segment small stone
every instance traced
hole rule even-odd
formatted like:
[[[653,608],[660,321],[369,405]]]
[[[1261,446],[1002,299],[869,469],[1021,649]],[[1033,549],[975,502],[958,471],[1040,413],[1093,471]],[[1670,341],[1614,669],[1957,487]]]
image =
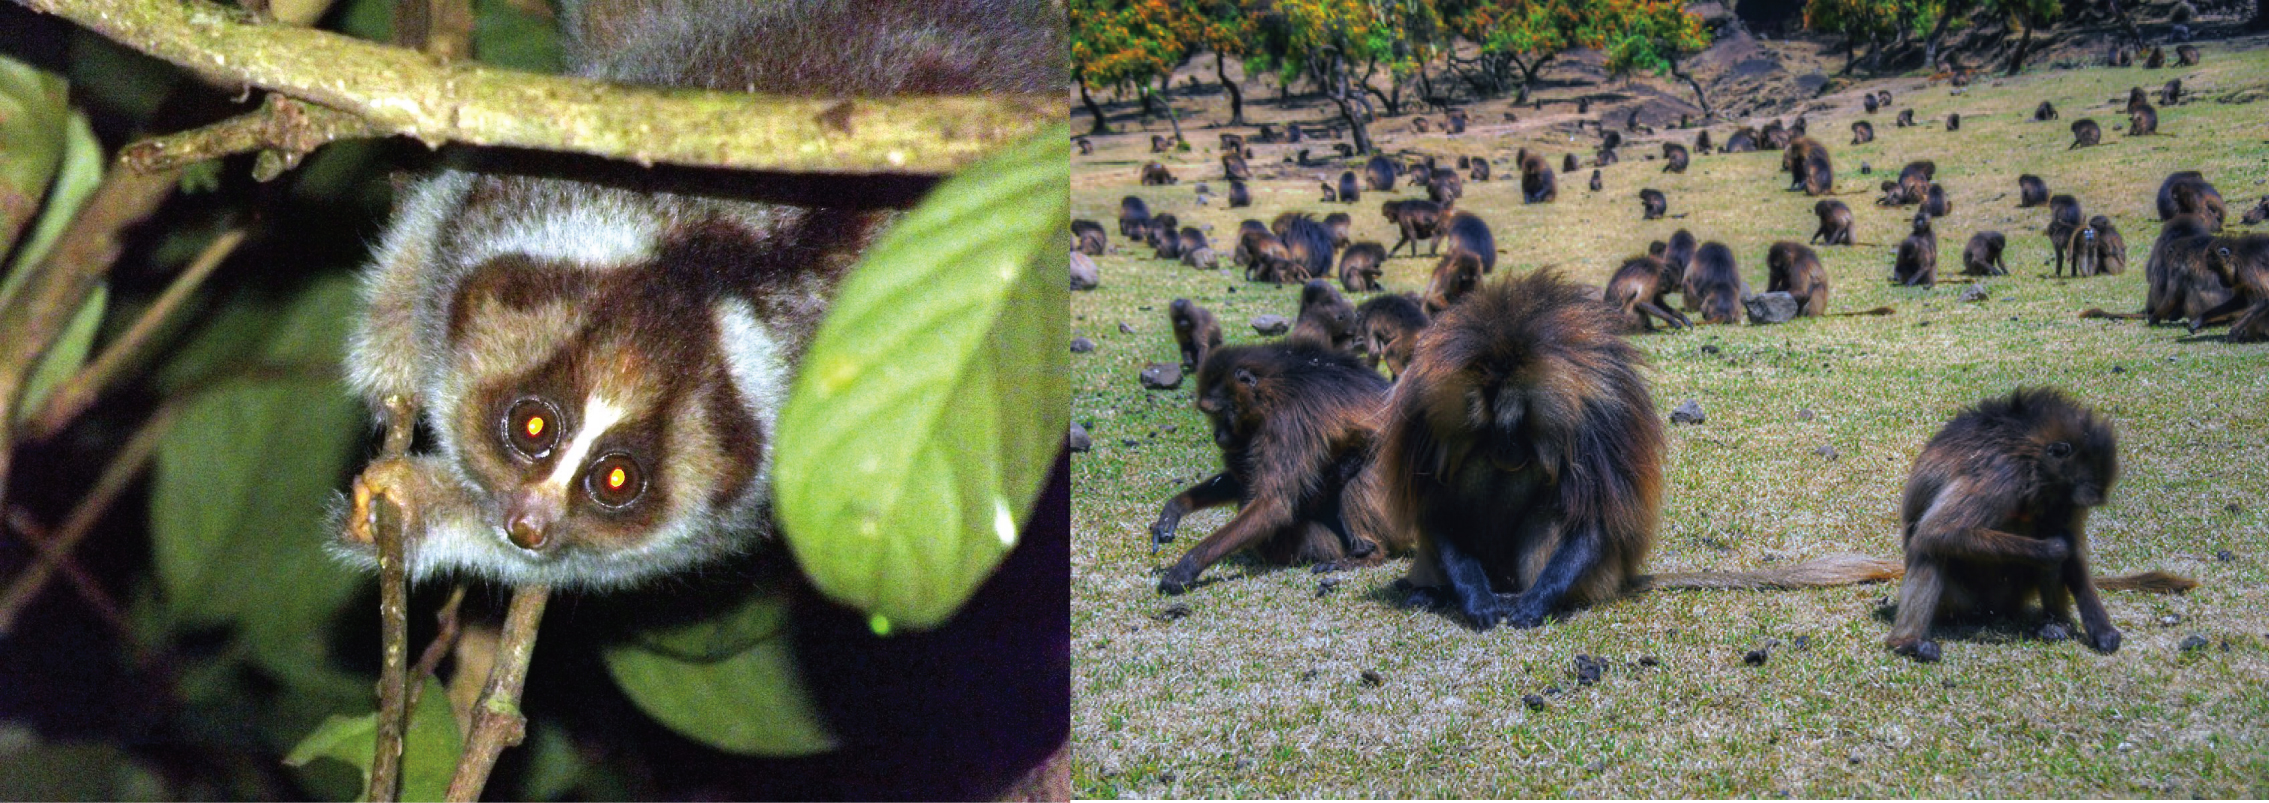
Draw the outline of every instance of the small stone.
[[[1140,382],[1144,387],[1152,389],[1171,389],[1179,387],[1183,378],[1179,365],[1172,363],[1153,363],[1143,368],[1140,374]]]
[[[1699,348],[1702,354],[1713,355],[1718,355],[1721,351],[1720,347],[1714,344],[1706,344]]]
[[[2171,627],[2179,624],[2182,620],[2179,614],[2168,614],[2159,618],[2159,622],[2162,626]]]
[[[1070,253],[1069,288],[1075,291],[1090,291],[1100,285],[1099,266],[1086,254],[1074,251]]]
[[[1543,710],[1546,706],[1546,700],[1541,696],[1534,693],[1523,695],[1522,700],[1525,705],[1531,710]]]
[[[2224,505],[2225,512],[2234,515],[2242,513],[2244,509],[2242,505],[2236,502],[2231,502]]]
[[[1367,687],[1376,687],[1383,684],[1383,678],[1378,672],[1371,670],[1364,670],[1360,676],[1360,680],[1361,684]]]
[[[1706,422],[1706,414],[1697,400],[1689,399],[1676,406],[1669,417],[1673,424],[1693,424],[1698,425]]]
[[[1962,302],[1983,302],[1989,299],[1988,289],[1983,283],[1970,285],[1963,290],[1957,299]]]
[[[1817,416],[1816,412],[1808,408],[1801,408],[1795,414],[1797,419],[1801,421],[1809,421],[1814,420]]]
[[[1340,582],[1338,579],[1325,579],[1319,581],[1315,596],[1320,599],[1327,596],[1339,586]]]
[[[1761,666],[1765,664],[1769,657],[1769,651],[1762,649],[1747,651],[1743,657],[1743,662],[1750,666]]]
[[[1638,665],[1644,667],[1653,667],[1659,665],[1659,661],[1655,656],[1649,655],[1640,657],[1637,661]]]
[[[1814,450],[1814,454],[1829,460],[1834,460],[1839,457],[1839,453],[1833,446],[1827,445],[1821,445]]]
[[[1165,608],[1153,614],[1152,618],[1164,622],[1177,620],[1188,617],[1193,612],[1186,604],[1176,603]]]
[[[1303,681],[1310,681],[1314,680],[1320,676],[1320,670],[1311,668],[1301,673],[1300,678]]]
[[[1859,173],[1862,175],[1868,175],[1872,173],[1872,168],[1870,163],[1863,161],[1859,169]]]
[[[2132,743],[2123,741],[2116,746],[2117,751],[2123,753],[2132,751],[2136,748]]]
[[[1578,685],[1583,686],[1593,685],[1600,677],[1606,665],[1604,661],[1588,655],[1579,654],[1575,660],[1575,668]]]
[[[1290,330],[1291,322],[1283,316],[1272,314],[1264,314],[1251,319],[1250,325],[1258,333],[1265,336],[1281,335]]]
[[[1810,643],[1809,637],[1805,635],[1799,635],[1792,640],[1792,647],[1798,650],[1808,650]]]
[[[2236,554],[2229,550],[2220,550],[2215,553],[2216,560],[2222,562],[2232,562],[2236,560]]]
[[[1123,334],[1134,334],[1134,329],[1128,324],[1124,322],[1119,322],[1117,325],[1118,330]]]
[[[1073,338],[1070,342],[1070,351],[1073,353],[1086,353],[1093,352],[1096,347],[1095,342],[1087,337],[1082,336]]]
[[[1138,439],[1126,438],[1121,440],[1122,446],[1129,447],[1135,447],[1140,445],[1140,441]]]
[[[2211,644],[2204,636],[2194,634],[2183,639],[2178,645],[2178,649],[2184,652],[2192,652],[2205,649]]]
[[[1749,322],[1753,325],[1764,325],[1785,323],[1794,319],[1800,310],[1800,306],[1791,294],[1784,291],[1777,291],[1755,295],[1742,299]]]
[[[1070,424],[1068,436],[1068,448],[1074,452],[1089,452],[1092,447],[1092,439],[1087,429],[1075,421],[1074,423]]]
[[[1178,432],[1178,425],[1172,424],[1166,424],[1161,427],[1161,431],[1170,434]]]
[[[1170,784],[1175,782],[1178,777],[1176,773],[1170,770],[1160,772],[1157,777],[1160,782]]]

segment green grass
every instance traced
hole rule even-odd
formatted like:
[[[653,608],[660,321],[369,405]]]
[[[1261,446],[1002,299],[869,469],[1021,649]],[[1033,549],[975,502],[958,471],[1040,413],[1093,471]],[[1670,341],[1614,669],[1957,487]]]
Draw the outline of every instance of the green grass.
[[[1709,411],[1706,425],[1673,427],[1655,570],[1739,569],[1848,551],[1897,556],[1896,499],[1919,447],[1959,408],[2026,383],[2060,386],[2112,417],[2120,431],[2124,476],[2090,527],[2100,573],[2168,569],[2202,581],[2189,596],[2106,595],[2126,645],[2114,656],[2028,638],[2015,626],[1949,631],[1943,664],[1918,665],[1883,651],[1885,585],[1798,592],[1664,592],[1611,602],[1533,630],[1470,631],[1448,616],[1398,608],[1388,587],[1409,561],[1329,575],[1342,583],[1319,599],[1317,575],[1235,557],[1207,571],[1208,583],[1180,598],[1157,595],[1155,571],[1229,518],[1226,509],[1190,515],[1177,542],[1153,557],[1146,529],[1164,499],[1220,466],[1188,388],[1146,392],[1135,380],[1143,364],[1175,360],[1165,304],[1184,295],[1218,312],[1232,343],[1260,341],[1246,322],[1258,313],[1294,314],[1298,292],[1162,262],[1116,238],[1117,199],[1132,193],[1225,241],[1241,218],[1349,210],[1358,238],[1393,242],[1377,204],[1413,193],[1369,194],[1354,208],[1316,203],[1314,169],[1255,184],[1255,209],[1195,208],[1190,183],[1204,179],[1222,194],[1208,113],[1184,122],[1197,149],[1170,160],[1185,182],[1165,189],[1132,187],[1148,136],[1111,136],[1074,164],[1073,215],[1105,222],[1119,251],[1100,259],[1104,287],[1072,298],[1073,330],[1099,346],[1073,359],[1074,419],[1090,426],[1097,446],[1073,461],[1074,780],[1079,797],[2251,796],[2269,795],[2269,498],[2269,347],[2075,316],[2081,308],[2139,309],[2157,185],[2170,170],[2201,169],[2237,208],[2264,194],[2264,104],[2213,101],[2269,82],[2269,51],[2210,46],[2197,69],[2041,71],[1975,85],[1962,97],[1910,77],[1866,84],[1812,103],[1811,132],[1834,151],[1839,190],[1858,216],[1861,247],[1820,250],[1836,287],[1830,311],[1893,305],[1898,314],[1640,336],[1659,413],[1694,398]],[[1701,156],[1683,177],[1660,173],[1658,136],[1627,147],[1596,195],[1567,175],[1559,204],[1521,206],[1515,181],[1469,184],[1462,206],[1493,226],[1504,273],[1554,264],[1577,280],[1601,284],[1621,258],[1681,227],[1733,247],[1748,281],[1762,288],[1766,246],[1813,231],[1812,198],[1785,191],[1776,153]],[[1887,287],[1892,251],[1914,210],[1875,207],[1873,185],[1916,158],[1934,159],[1956,209],[1939,223],[1941,276],[1958,273],[1961,243],[1982,228],[2006,232],[2013,275],[1989,282],[1990,302],[1958,303],[1961,283],[1924,291]],[[2016,209],[2016,176],[2029,171],[2116,223],[2130,245],[2127,274],[2074,281],[2046,279],[2045,209]],[[1478,136],[1390,138],[1388,149],[1508,158],[1521,145],[1568,153],[1566,131],[1491,132],[1492,106]],[[2162,137],[2127,139],[2113,99],[2179,75],[2198,100],[2161,111]],[[1890,87],[1897,96],[1871,145],[1848,146],[1859,90]],[[2106,146],[2067,152],[2069,122],[2086,116],[2106,126]],[[1392,259],[1389,290],[1417,290],[1433,260]],[[1640,187],[1666,191],[1675,220],[1638,221]],[[1597,685],[1577,686],[1572,660],[1583,653],[1612,661]],[[2046,97],[2065,118],[2033,124],[2028,112]],[[1908,106],[1928,127],[1891,128],[1893,113]],[[1770,640],[1781,642],[1761,668],[1740,659]],[[1284,149],[1260,145],[1256,166],[1274,170]],[[2195,633],[2212,646],[2185,653],[2176,644]],[[1948,111],[1964,115],[1959,133],[1939,128]],[[1278,120],[1274,105],[1254,103],[1248,114]]]

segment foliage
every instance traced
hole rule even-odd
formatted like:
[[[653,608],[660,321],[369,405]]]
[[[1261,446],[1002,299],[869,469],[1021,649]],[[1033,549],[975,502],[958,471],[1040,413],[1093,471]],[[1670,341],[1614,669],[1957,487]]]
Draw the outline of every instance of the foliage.
[[[1188,57],[1191,46],[1183,34],[1195,32],[1183,9],[1168,0],[1134,0],[1125,3],[1112,0],[1073,0],[1070,7],[1072,64],[1076,78],[1090,85],[1113,86],[1128,84],[1145,86],[1168,74]]]
[[[1676,59],[1707,47],[1710,40],[1699,16],[1686,11],[1679,0],[1591,0],[1589,8],[1581,15],[1585,24],[1578,30],[1587,40],[1603,42],[1609,72],[1617,74],[1639,71],[1661,74],[1674,71]]]

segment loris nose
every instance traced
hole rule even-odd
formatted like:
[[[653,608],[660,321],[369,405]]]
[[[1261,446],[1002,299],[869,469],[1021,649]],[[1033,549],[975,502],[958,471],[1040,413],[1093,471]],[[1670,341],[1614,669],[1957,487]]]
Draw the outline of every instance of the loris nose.
[[[551,529],[561,516],[562,506],[559,500],[552,496],[535,490],[524,490],[510,498],[507,510],[506,528],[509,539],[517,546],[533,551],[543,551],[554,542]]]

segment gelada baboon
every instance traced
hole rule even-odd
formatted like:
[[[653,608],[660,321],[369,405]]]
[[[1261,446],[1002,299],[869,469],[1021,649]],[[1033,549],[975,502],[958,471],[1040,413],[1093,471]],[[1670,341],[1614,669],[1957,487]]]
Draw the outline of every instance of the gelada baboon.
[[[1338,180],[1337,191],[1337,202],[1347,204],[1354,204],[1359,202],[1362,193],[1354,171],[1344,171]]]
[[[1689,328],[1693,323],[1682,313],[1670,307],[1666,299],[1669,294],[1680,290],[1680,278],[1674,268],[1656,255],[1629,257],[1612,276],[1606,286],[1603,296],[1606,302],[1620,310],[1627,330],[1654,331],[1657,319],[1672,328]]]
[[[1463,179],[1456,171],[1445,168],[1433,168],[1431,172],[1431,177],[1426,186],[1429,199],[1441,204],[1445,210],[1451,209],[1462,196],[1463,188]]]
[[[1684,146],[1674,142],[1667,142],[1662,145],[1666,162],[1664,172],[1683,173],[1688,169],[1690,157],[1689,152]]]
[[[1222,451],[1224,471],[1194,485],[1166,502],[1151,529],[1154,549],[1173,540],[1180,519],[1189,512],[1229,503],[1241,505],[1236,515],[1162,574],[1159,592],[1176,595],[1189,589],[1209,565],[1249,547],[1269,562],[1376,563],[1386,552],[1409,547],[1381,515],[1377,471],[1371,463],[1377,439],[1376,411],[1385,398],[1388,382],[1350,355],[1299,340],[1267,345],[1226,347],[1212,352],[1197,372],[1196,407],[1211,420],[1214,440]]]
[[[1579,164],[1575,154],[1571,153],[1564,156],[1563,164],[1560,171],[1573,173],[1579,169]]]
[[[1241,181],[1230,181],[1229,186],[1229,191],[1227,203],[1228,208],[1236,208],[1249,207],[1251,203],[1250,191],[1245,183]]]
[[[2254,342],[2269,336],[2269,235],[2256,234],[2217,239],[2206,265],[2220,281],[2236,291],[2228,301],[2194,316],[2189,323],[2189,332],[2195,335],[2207,320],[2244,311],[2232,324],[2228,337],[2230,342]]]
[[[1185,372],[1193,371],[1202,364],[1209,353],[1223,344],[1223,335],[1216,316],[1210,311],[1185,298],[1176,298],[1170,304],[1169,317],[1181,357],[1181,366]]]
[[[2180,214],[2197,214],[2206,220],[2210,231],[2220,231],[2226,218],[2227,210],[2219,191],[2197,171],[2179,171],[2171,174],[2163,181],[2155,199],[2155,205],[2162,222]]]
[[[1331,203],[1336,202],[1338,196],[1334,186],[1330,181],[1320,182],[1321,202],[1326,203]]]
[[[1475,182],[1487,182],[1491,175],[1491,169],[1489,161],[1485,158],[1478,157],[1472,160],[1468,178]]]
[[[2084,225],[2085,216],[2079,203],[2073,196],[2060,194],[2050,198],[2050,220],[2044,231],[2052,246],[2052,259],[2057,267],[2052,275],[2061,275],[2067,258],[2067,251],[2073,233]]]
[[[2150,51],[2144,65],[2146,69],[2158,69],[2165,66],[2165,55],[2162,47],[2154,45]]]
[[[2007,275],[2007,271],[2001,257],[2006,246],[2006,237],[1998,231],[1982,231],[1974,234],[1965,246],[1962,256],[1964,275],[1983,276]]]
[[[1251,169],[1240,154],[1235,152],[1223,153],[1220,159],[1225,179],[1242,181],[1251,180],[1253,174]]]
[[[1210,251],[1210,242],[1202,231],[1194,227],[1181,227],[1177,238],[1178,244],[1176,254],[1185,257],[1197,251]]]
[[[2126,251],[2123,238],[2108,216],[2097,215],[2090,218],[2086,227],[2074,233],[2074,242],[2069,248],[2076,260],[2084,258],[2087,262],[2085,275],[2103,274],[2118,275],[2124,272]]]
[[[2074,122],[2071,126],[2071,130],[2074,136],[2074,142],[2068,146],[2068,150],[2099,145],[2101,140],[2101,128],[2091,119],[2083,119]]]
[[[1452,135],[1464,133],[1468,124],[1467,112],[1461,108],[1449,109],[1446,114],[1445,123],[1445,132]]]
[[[1913,117],[1913,113],[1912,109],[1902,109],[1897,115],[1895,122],[1895,127],[1910,127],[1915,125]]]
[[[1788,292],[1799,304],[1799,316],[1819,317],[1825,314],[1831,290],[1829,278],[1816,253],[1807,246],[1789,241],[1778,241],[1769,248],[1767,257],[1768,275],[1767,292]]]
[[[1332,231],[1305,213],[1287,212],[1272,221],[1271,228],[1282,243],[1288,259],[1292,264],[1278,274],[1278,282],[1304,282],[1315,278],[1329,276],[1334,249]]]
[[[1590,191],[1597,192],[1603,189],[1602,172],[1596,168],[1591,174],[1588,186]]]
[[[2200,51],[2195,45],[2184,44],[2178,46],[2176,50],[2177,58],[2177,66],[2196,66],[2200,60]]]
[[[2130,124],[2126,133],[2130,136],[2151,135],[2157,134],[2158,119],[2155,109],[2146,103],[2130,112]]]
[[[1136,240],[1142,239],[1147,229],[1151,215],[1144,201],[1136,196],[1126,196],[1122,199],[1119,217],[1121,236]]]
[[[1073,251],[1093,256],[1101,256],[1107,251],[1108,241],[1106,230],[1099,224],[1093,221],[1081,219],[1072,221],[1070,229],[1074,238]]]
[[[1871,92],[1862,96],[1864,112],[1868,114],[1876,113],[1879,109],[1879,105],[1875,97]]]
[[[2245,225],[2257,225],[2269,219],[2269,196],[2265,196],[2243,215],[2241,223]]]
[[[1887,89],[1883,89],[1876,92],[1877,101],[1879,106],[1887,108],[1888,106],[1892,105],[1893,99],[1892,93]]]
[[[1611,150],[1620,147],[1624,140],[1621,133],[1614,131],[1603,131],[1601,148]]]
[[[1803,189],[1808,195],[1817,196],[1833,194],[1833,172],[1828,152],[1824,145],[1805,136],[1789,142],[1784,153],[1783,167],[1790,175],[1792,180],[1791,189]]]
[[[1460,212],[1451,215],[1437,235],[1447,240],[1451,248],[1465,250],[1479,257],[1484,275],[1493,272],[1496,254],[1493,235],[1487,224],[1476,215]]]
[[[1933,217],[1942,217],[1951,212],[1951,203],[1941,185],[1932,182],[1928,187],[1925,193],[1922,208]]]
[[[1407,368],[1420,331],[1429,324],[1424,308],[1415,300],[1406,294],[1386,294],[1368,300],[1357,309],[1359,339],[1367,362],[1374,371],[1382,361],[1386,364],[1390,378],[1398,378]]]
[[[1913,222],[1913,230],[1898,246],[1895,259],[1893,280],[1904,286],[1930,287],[1935,285],[1936,242],[1931,219],[1928,211],[1918,211]]]
[[[1557,196],[1557,187],[1555,175],[1551,167],[1540,154],[1528,154],[1520,163],[1522,174],[1522,190],[1524,203],[1546,203],[1555,201]]]
[[[1377,242],[1365,241],[1352,244],[1341,254],[1339,271],[1342,287],[1349,292],[1374,292],[1382,289],[1377,279],[1382,273],[1386,255],[1385,248]]]
[[[2170,106],[2179,104],[2183,93],[2181,79],[2177,78],[2168,81],[2160,91],[2161,105]]]
[[[1596,151],[1593,164],[1596,169],[1618,163],[1620,159],[1618,151],[1614,148],[1602,147]]]
[[[1712,149],[1712,145],[1709,131],[1705,129],[1697,133],[1695,141],[1694,152],[1700,154],[1706,154],[1710,153]]]
[[[1153,247],[1156,251],[1154,258],[1161,259],[1174,259],[1180,256],[1180,242],[1178,236],[1178,220],[1172,214],[1160,214],[1152,219],[1145,232],[1145,242]]]
[[[1321,223],[1331,234],[1333,248],[1338,249],[1346,247],[1350,241],[1350,232],[1352,224],[1351,216],[1344,212],[1336,212],[1325,215]]]
[[[1698,241],[1689,230],[1681,228],[1670,237],[1666,250],[1662,257],[1668,265],[1676,271],[1682,296],[1682,309],[1688,312],[1699,311],[1699,296],[1687,291],[1685,279],[1698,246]]]
[[[1076,137],[1073,141],[1081,156],[1092,155],[1093,151],[1093,144],[1087,137]]]
[[[1872,142],[1875,137],[1874,129],[1868,121],[1854,121],[1851,127],[1853,134],[1853,139],[1851,144],[1856,145]]]
[[[1482,284],[1483,271],[1481,258],[1473,252],[1453,247],[1437,264],[1422,294],[1422,303],[1428,315],[1437,315],[1462,300]]]
[[[1739,324],[1742,318],[1741,299],[1750,294],[1738,271],[1737,261],[1731,249],[1719,241],[1704,242],[1694,253],[1691,262],[1683,272],[1683,295],[1698,305],[1703,324]],[[1674,236],[1672,250],[1677,247]]]
[[[2208,321],[2204,313],[2226,304],[2237,290],[2216,275],[2211,267],[2217,242],[2202,215],[2181,214],[2166,222],[2153,246],[2146,263],[2147,296],[2143,316],[2152,326],[2168,320],[2192,318]],[[2131,318],[2136,316],[2114,315],[2091,309],[2095,315],[2083,312],[2083,317]]]
[[[1816,202],[1814,210],[1819,222],[1818,228],[1809,241],[1826,245],[1853,245],[1855,220],[1852,211],[1843,202],[1831,199]]]
[[[1942,653],[1929,628],[1940,619],[1965,615],[2014,616],[2037,598],[2045,622],[2037,632],[2045,640],[2070,638],[2070,606],[2076,602],[2088,645],[2101,653],[2115,652],[2121,641],[2098,596],[2097,588],[2181,592],[2195,586],[2195,581],[2158,572],[2098,580],[2091,576],[2084,528],[2089,511],[2105,501],[2118,475],[2115,434],[2108,420],[2052,388],[2024,388],[2006,397],[1989,398],[1955,416],[1924,448],[1910,474],[1902,507],[1902,540],[1907,563],[1895,621],[1885,643],[1890,650],[1923,661],[1937,661]]]
[[[2033,120],[2038,121],[2047,121],[2057,119],[2058,114],[2055,108],[2050,101],[2044,100],[2035,109],[2033,115]]]
[[[1393,190],[1398,171],[1394,162],[1382,155],[1375,155],[1365,163],[1365,178],[1369,190],[1376,192],[1385,192]]]
[[[1286,340],[1305,340],[1327,348],[1353,353],[1356,334],[1355,308],[1328,281],[1319,278],[1308,281],[1303,287],[1296,321]]]
[[[1663,193],[1654,189],[1642,189],[1637,196],[1642,203],[1642,220],[1648,220],[1661,219],[1666,211],[1667,201]]]
[[[1169,137],[1162,135],[1153,135],[1151,138],[1151,153],[1162,153],[1167,152],[1173,149],[1173,140]]]
[[[2020,200],[2019,207],[2024,208],[2038,206],[2046,203],[2048,199],[2048,189],[2042,179],[2036,175],[2026,174],[2019,177]]]
[[[1959,113],[1950,113],[1947,119],[1945,130],[1950,132],[1959,130],[1961,121]]]
[[[1149,162],[1142,167],[1140,173],[1140,183],[1145,186],[1174,185],[1178,180],[1165,165],[1157,162]]]
[[[2131,88],[2126,105],[2122,108],[2123,113],[2131,113],[2144,106],[2148,105],[2147,94],[2140,86]]]
[[[1753,152],[1758,150],[1758,141],[1755,132],[1747,127],[1743,127],[1728,136],[1726,141],[1721,149],[1723,153],[1732,153]]]
[[[1439,239],[1438,235],[1443,221],[1442,210],[1438,204],[1420,198],[1385,202],[1382,206],[1382,216],[1400,230],[1400,240],[1387,250],[1390,257],[1406,243],[1410,245],[1411,255],[1416,256],[1416,244],[1421,240],[1430,242],[1430,255],[1438,254]]]

